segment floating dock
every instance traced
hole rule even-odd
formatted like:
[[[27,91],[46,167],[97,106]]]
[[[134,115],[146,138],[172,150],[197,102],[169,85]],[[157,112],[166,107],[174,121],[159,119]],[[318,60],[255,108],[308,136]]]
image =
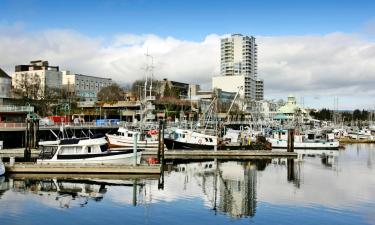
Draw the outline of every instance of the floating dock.
[[[171,151],[169,150],[164,153],[165,159],[215,159],[213,158],[222,159],[242,159],[265,158],[297,158],[298,154],[294,152],[282,152],[267,150],[220,150],[216,151],[200,150],[175,150]],[[142,156],[145,157],[149,156],[153,156],[157,153],[149,152],[144,152]]]
[[[47,164],[25,163],[16,163],[13,165],[6,163],[5,165],[7,173],[31,173],[35,174],[39,173],[64,174],[160,174],[162,167],[160,164],[152,165],[139,165],[135,166],[129,165],[109,165],[87,164],[74,165],[72,164]]]
[[[26,148],[13,148],[9,149],[1,149],[0,152],[0,157],[23,157],[24,155],[24,149]],[[40,150],[36,149],[31,149],[31,156],[37,157],[40,152]]]

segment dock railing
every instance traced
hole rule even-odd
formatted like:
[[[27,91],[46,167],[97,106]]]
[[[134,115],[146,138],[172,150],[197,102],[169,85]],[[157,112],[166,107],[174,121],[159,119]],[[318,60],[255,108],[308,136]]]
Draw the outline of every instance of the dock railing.
[[[109,127],[107,128],[115,127],[119,127],[119,124],[117,123],[110,123],[112,122],[105,123],[101,123],[99,124],[95,122],[86,122],[76,123],[70,122],[66,122],[64,123],[56,123],[49,125],[50,124],[45,124],[38,126],[41,128],[57,128],[64,124],[64,126],[71,127],[93,127],[91,128],[100,127]],[[6,122],[0,122],[0,128],[22,128],[26,128],[26,123],[22,123]]]

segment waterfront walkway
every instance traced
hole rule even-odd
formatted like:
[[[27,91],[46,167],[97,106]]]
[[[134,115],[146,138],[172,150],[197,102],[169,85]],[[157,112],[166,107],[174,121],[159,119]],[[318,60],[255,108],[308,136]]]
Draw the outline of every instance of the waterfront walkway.
[[[118,128],[119,126],[118,124],[110,123],[96,124],[98,123],[92,122],[86,122],[82,123],[64,123],[65,128],[80,129],[107,129]],[[26,129],[26,123],[0,123],[0,131],[25,131]],[[53,125],[41,125],[39,126],[39,130],[59,130],[61,126],[61,124],[55,124]]]

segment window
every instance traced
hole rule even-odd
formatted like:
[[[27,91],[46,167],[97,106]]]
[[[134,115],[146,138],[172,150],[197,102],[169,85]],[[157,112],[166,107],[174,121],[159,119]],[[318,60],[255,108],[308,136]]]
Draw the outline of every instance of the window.
[[[88,153],[91,153],[91,146],[88,146]]]

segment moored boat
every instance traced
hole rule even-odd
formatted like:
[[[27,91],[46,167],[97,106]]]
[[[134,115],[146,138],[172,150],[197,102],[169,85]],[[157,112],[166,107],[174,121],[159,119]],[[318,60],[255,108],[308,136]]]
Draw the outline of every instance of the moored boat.
[[[120,151],[110,151],[108,147],[108,143],[104,136],[100,138],[69,138],[55,141],[51,142],[45,142],[39,143],[41,150],[39,157],[37,161],[38,164],[130,164],[134,162],[134,158],[135,156],[132,149]],[[141,155],[140,149],[137,153],[137,163],[140,163]]]
[[[309,134],[295,134],[294,137],[294,149],[332,149],[337,150],[339,147],[339,143],[338,141],[334,139],[334,135],[333,133],[329,134],[326,134],[324,138],[320,139],[316,138],[315,134],[311,133]],[[272,144],[272,148],[287,148],[288,136],[288,131],[286,130],[278,130],[273,132],[273,137],[266,139]]]
[[[183,129],[175,129],[168,135],[164,137],[164,142],[168,150],[188,149],[191,150],[214,150],[217,145],[217,137],[212,135],[202,134],[194,131]]]
[[[5,168],[4,164],[1,159],[0,157],[0,176],[4,175],[5,173]]]
[[[142,149],[147,150],[158,150],[158,131],[156,130],[151,130],[147,132],[148,133],[142,135],[139,131],[134,131],[127,129],[123,127],[121,127],[117,130],[117,134],[105,134],[108,139],[111,148],[112,147],[125,147],[132,148],[134,145],[134,136],[137,135],[137,146]]]

